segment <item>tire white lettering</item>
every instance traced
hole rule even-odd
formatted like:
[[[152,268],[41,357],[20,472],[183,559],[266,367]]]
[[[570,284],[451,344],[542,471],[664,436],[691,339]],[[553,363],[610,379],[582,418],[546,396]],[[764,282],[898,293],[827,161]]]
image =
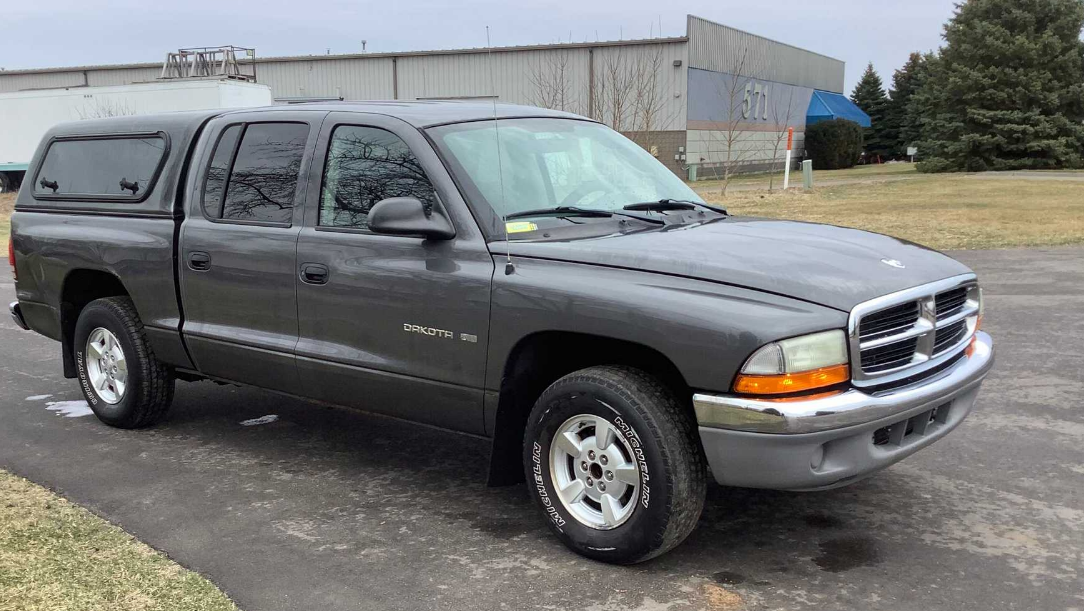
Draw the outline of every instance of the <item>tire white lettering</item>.
[[[561,527],[565,526],[565,521],[554,506],[545,487],[541,464],[541,447],[539,443],[534,442],[532,450],[532,461],[534,464],[532,471],[536,490],[547,513],[556,526]]]
[[[633,449],[634,457],[639,467],[641,479],[641,494],[640,503],[645,508],[649,507],[650,493],[650,488],[648,482],[650,478],[645,454],[643,450],[642,445],[637,434],[620,416],[615,416],[614,423],[626,438]]]
[[[86,368],[84,358],[82,352],[77,351],[76,355],[77,369],[80,380],[88,400],[92,406],[97,405],[98,401],[96,393],[92,389],[88,381],[86,374]]]

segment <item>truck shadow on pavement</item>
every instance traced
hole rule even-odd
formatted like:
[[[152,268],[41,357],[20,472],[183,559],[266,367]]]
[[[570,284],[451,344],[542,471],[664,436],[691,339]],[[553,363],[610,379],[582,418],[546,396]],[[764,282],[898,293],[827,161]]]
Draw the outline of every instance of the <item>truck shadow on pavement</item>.
[[[489,489],[485,484],[489,455],[487,441],[348,409],[318,405],[257,391],[200,384],[179,386],[178,404],[167,421],[147,433],[177,456],[173,459],[199,471],[218,471],[215,481],[229,481],[252,496],[269,498],[254,501],[254,511],[277,506],[287,515],[297,502],[305,505],[307,537],[322,539],[320,529],[337,530],[351,514],[364,515],[370,526],[405,528],[418,537],[442,536],[453,531],[481,548],[515,541],[551,558],[567,560],[576,557],[553,538],[522,485]],[[857,514],[854,499],[879,492],[877,483],[861,482],[843,490],[815,493],[796,493],[728,488],[710,484],[706,507],[698,527],[686,543],[661,558],[638,566],[635,571],[668,573],[680,568],[702,574],[706,571],[720,583],[765,584],[771,575],[808,571],[840,572],[881,562],[881,552],[868,524]],[[797,567],[794,561],[804,552],[813,562]],[[732,557],[741,571],[729,569],[721,558]],[[267,482],[264,492],[253,489],[252,482]],[[206,400],[189,400],[196,393]],[[752,558],[765,560],[759,568]]]

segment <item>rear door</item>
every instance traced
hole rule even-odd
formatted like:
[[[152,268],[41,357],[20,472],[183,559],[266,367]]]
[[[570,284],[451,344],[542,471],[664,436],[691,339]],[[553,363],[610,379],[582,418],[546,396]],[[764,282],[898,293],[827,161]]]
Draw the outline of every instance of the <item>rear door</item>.
[[[301,228],[311,154],[324,112],[306,111],[263,112],[227,114],[208,125],[200,159],[207,160],[190,182],[187,218],[182,227],[180,254],[181,285],[184,316],[183,333],[194,361],[201,372],[225,379],[293,393],[299,392],[294,352],[298,338],[297,305],[295,289],[297,238]]]
[[[330,113],[325,121],[315,152],[312,184],[306,206],[306,221],[298,242],[298,301],[299,321],[298,366],[306,396],[354,406],[458,430],[483,433],[482,403],[489,322],[490,288],[494,265],[483,238],[453,183],[426,139],[415,128],[396,118],[358,113]],[[367,229],[369,208],[382,199],[405,196],[445,207],[458,235],[452,240],[427,240],[420,237],[379,235]]]

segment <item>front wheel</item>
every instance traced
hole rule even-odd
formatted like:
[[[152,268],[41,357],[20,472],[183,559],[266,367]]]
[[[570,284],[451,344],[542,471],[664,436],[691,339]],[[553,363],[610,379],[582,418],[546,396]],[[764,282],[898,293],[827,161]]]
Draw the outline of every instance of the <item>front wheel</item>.
[[[548,388],[537,401],[529,417],[525,434],[524,465],[529,488],[547,517],[548,526],[568,547],[587,557],[612,563],[633,564],[658,556],[681,543],[694,530],[704,505],[707,473],[692,414],[679,403],[673,392],[645,372],[627,367],[604,366],[585,369],[563,377]]]

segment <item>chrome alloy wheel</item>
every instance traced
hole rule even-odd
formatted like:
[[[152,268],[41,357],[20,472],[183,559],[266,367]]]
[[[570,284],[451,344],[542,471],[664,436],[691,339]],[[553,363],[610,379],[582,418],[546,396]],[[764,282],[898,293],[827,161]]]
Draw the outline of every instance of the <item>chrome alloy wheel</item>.
[[[86,371],[90,383],[98,397],[108,404],[116,404],[121,401],[127,388],[128,370],[124,353],[117,339],[109,330],[100,327],[94,329],[89,335],[86,346]]]
[[[557,495],[565,509],[578,521],[588,527],[600,530],[617,528],[633,514],[639,497],[640,472],[631,447],[628,442],[612,424],[600,416],[586,414],[574,416],[565,421],[557,430],[550,448],[550,470]]]

